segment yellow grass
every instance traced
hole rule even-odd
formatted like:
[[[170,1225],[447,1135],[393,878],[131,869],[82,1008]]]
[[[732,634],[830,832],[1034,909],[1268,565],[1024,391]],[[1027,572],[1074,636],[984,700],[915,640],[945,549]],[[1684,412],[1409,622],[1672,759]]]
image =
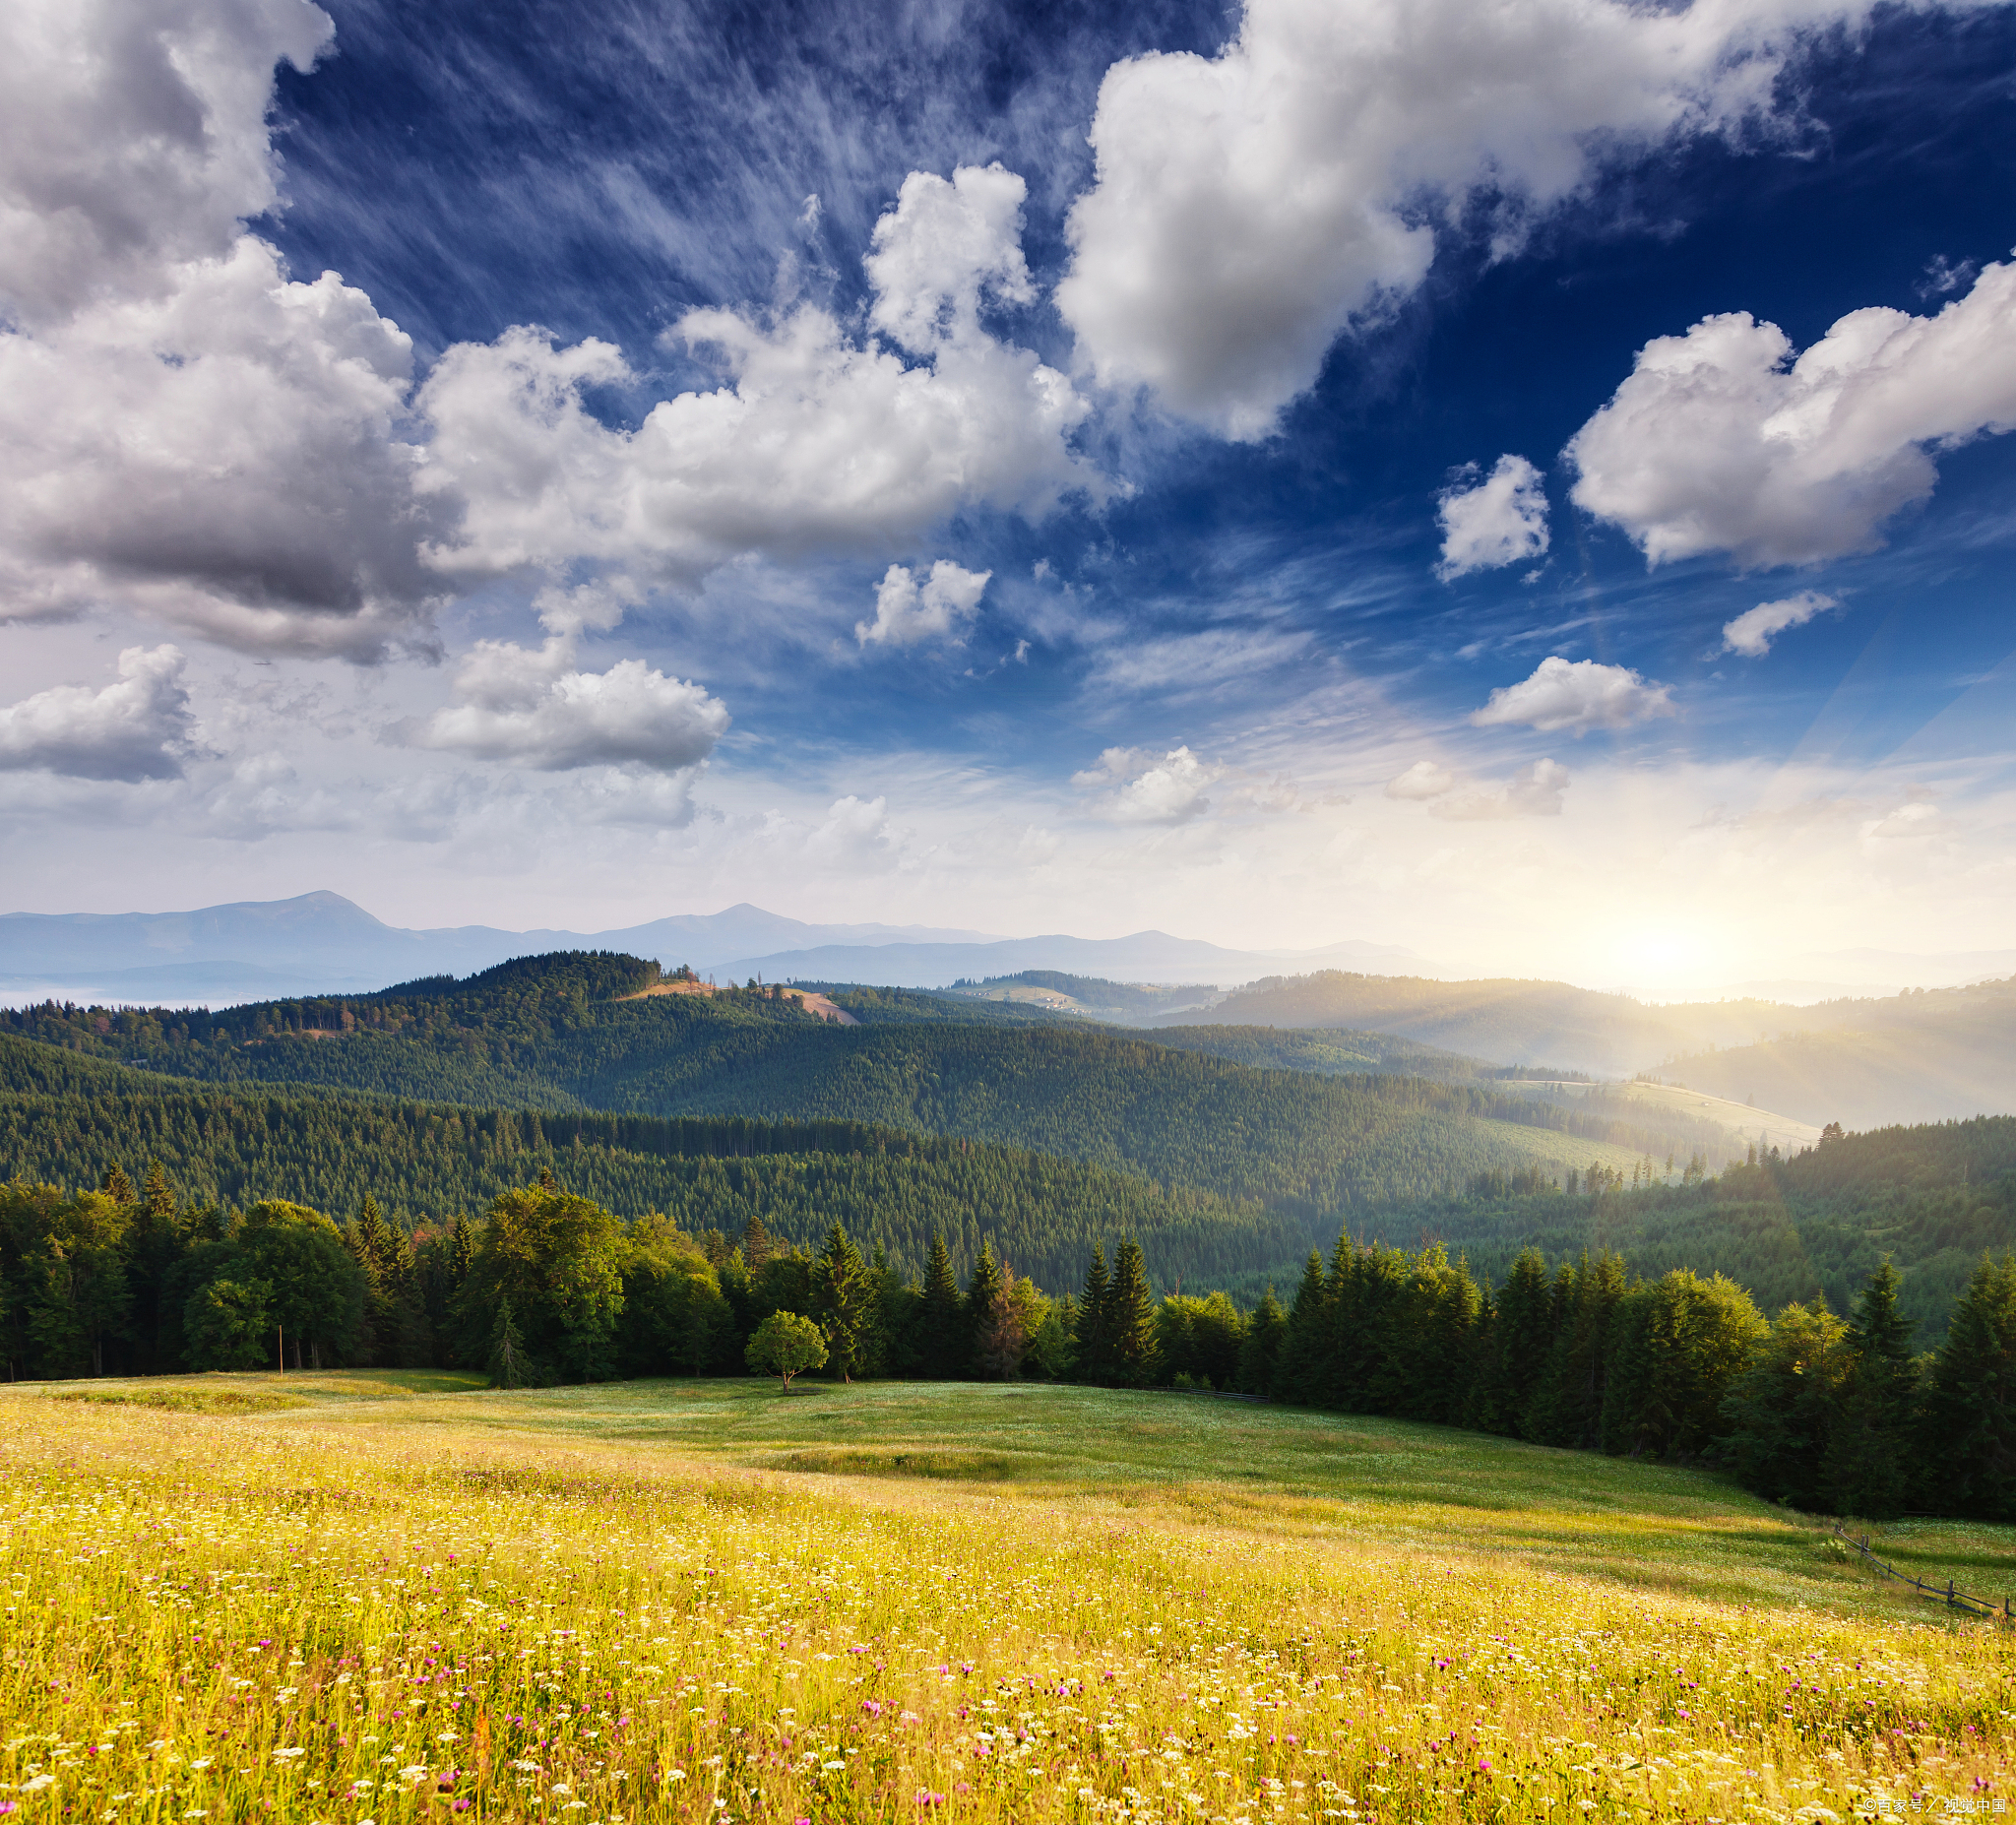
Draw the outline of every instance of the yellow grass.
[[[92,1384],[91,1394],[236,1394],[256,1409],[223,1416],[13,1389],[0,1402],[7,1593],[0,1662],[0,1796],[28,1820],[400,1821],[968,1820],[1669,1819],[1744,1821],[1992,1808],[2011,1784],[2012,1634],[1886,1591],[1830,1553],[1818,1529],[1704,1477],[1403,1425],[1192,1398],[1032,1387],[819,1386],[787,1400],[753,1382],[665,1382],[508,1395],[467,1391],[467,1377],[377,1373]],[[1887,1549],[1997,1593],[2009,1568],[2010,1531],[1924,1523],[1883,1535]]]

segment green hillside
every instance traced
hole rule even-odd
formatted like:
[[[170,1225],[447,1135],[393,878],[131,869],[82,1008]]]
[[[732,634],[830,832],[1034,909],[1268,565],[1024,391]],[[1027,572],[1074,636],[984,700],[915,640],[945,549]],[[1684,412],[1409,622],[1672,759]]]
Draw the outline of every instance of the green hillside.
[[[1842,1314],[1886,1256],[1904,1275],[1901,1306],[1923,1348],[1937,1342],[1956,1298],[1983,1256],[2016,1249],[2016,1118],[2004,1116],[1852,1134],[1763,1165],[1733,1165],[1710,1182],[1572,1197],[1553,1192],[1510,1196],[1502,1186],[1479,1196],[1428,1200],[1376,1214],[1357,1227],[1364,1237],[1398,1243],[1432,1236],[1464,1255],[1477,1273],[1501,1285],[1522,1248],[1537,1247],[1552,1261],[1614,1250],[1632,1272],[1652,1279],[1675,1269],[1724,1274],[1746,1289],[1767,1313],[1823,1295]],[[1232,1290],[1254,1297],[1271,1279],[1287,1289],[1300,1269],[1301,1261],[1284,1258],[1232,1283]]]
[[[1430,1195],[1490,1169],[1567,1169],[1673,1151],[1675,1133],[1613,1108],[1551,1106],[1481,1085],[1434,1083],[1390,1073],[1336,1077],[1258,1069],[1105,1030],[1040,1024],[979,1025],[880,1018],[850,1029],[826,1024],[767,990],[634,997],[657,981],[657,966],[611,955],[567,954],[516,962],[466,980],[412,983],[372,996],[268,1003],[198,1016],[46,1006],[8,1014],[4,1024],[27,1040],[219,1084],[289,1086],[290,1097],[325,1089],[485,1106],[851,1121],[1016,1147],[1332,1221],[1348,1210]]]
[[[1796,1011],[1802,1032],[1755,1044],[1683,1056],[1660,1066],[1658,1076],[1688,1087],[1781,1110],[1806,1121],[1858,1127],[1962,1118],[1976,1114],[2016,1112],[2016,979],[1882,999],[1837,1002]]]
[[[1138,1177],[1014,1150],[843,1122],[771,1123],[734,1117],[681,1118],[488,1109],[298,1089],[196,1086],[0,1038],[0,1178],[90,1188],[116,1164],[136,1183],[156,1161],[186,1200],[233,1208],[274,1196],[346,1217],[370,1194],[402,1228],[449,1221],[550,1169],[572,1190],[629,1219],[660,1211],[689,1232],[740,1235],[755,1217],[774,1237],[814,1246],[836,1219],[907,1274],[921,1275],[932,1230],[942,1231],[959,1272],[969,1274],[983,1240],[1040,1284],[1063,1290],[1081,1280],[1094,1241],[1132,1231],[1142,1242],[1158,1282],[1223,1280],[1254,1260],[1300,1252],[1316,1231],[1296,1219],[1196,1193],[1167,1193]]]

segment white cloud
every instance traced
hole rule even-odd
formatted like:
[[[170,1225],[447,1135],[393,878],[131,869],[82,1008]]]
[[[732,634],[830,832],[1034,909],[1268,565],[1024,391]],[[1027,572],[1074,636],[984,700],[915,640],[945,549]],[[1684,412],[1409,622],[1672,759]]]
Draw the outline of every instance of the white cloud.
[[[1758,603],[1723,626],[1724,650],[1754,659],[1767,655],[1775,635],[1800,625],[1839,605],[1835,597],[1808,590],[1786,598]]]
[[[1515,248],[1530,218],[1582,188],[1600,157],[1683,135],[1729,133],[1771,114],[1774,81],[1799,34],[1865,19],[1868,0],[1705,0],[1684,8],[1641,6],[1618,0],[1534,0],[1480,7],[1468,0],[1247,0],[1237,38],[1216,58],[1155,52],[1116,63],[1104,77],[1091,134],[1098,178],[1069,215],[1072,267],[1056,293],[1085,364],[1105,386],[1147,388],[1165,409],[1239,439],[1265,437],[1286,403],[1314,384],[1329,345],[1352,328],[1377,321],[1419,285],[1436,252],[1437,226],[1480,199],[1493,211],[1497,251]]]
[[[1224,774],[1224,769],[1200,758],[1186,744],[1159,755],[1150,750],[1116,747],[1103,751],[1097,766],[1073,776],[1075,786],[1111,788],[1100,803],[1102,814],[1115,822],[1171,825],[1184,823],[1212,809],[1206,792]]]
[[[1889,308],[1862,309],[1843,317],[1795,362],[1784,331],[1740,313],[1706,318],[1681,336],[1657,339],[1640,351],[1632,374],[1569,443],[1567,454],[1581,472],[1571,496],[1584,510],[1621,527],[1654,563],[1719,550],[1753,565],[1809,563],[1875,546],[1889,518],[1929,496],[1937,478],[1932,453],[2016,426],[2016,265],[1990,265],[1967,293],[1927,319]]]
[[[1456,822],[1499,821],[1512,818],[1560,815],[1564,793],[1572,779],[1568,770],[1550,759],[1543,758],[1517,771],[1509,780],[1497,782],[1470,782],[1433,761],[1419,760],[1387,784],[1384,794],[1393,799],[1426,803],[1431,817]]]
[[[726,383],[662,401],[634,431],[607,429],[583,403],[588,388],[635,379],[618,348],[592,340],[564,349],[530,326],[447,351],[415,401],[410,340],[334,273],[298,283],[243,222],[278,206],[278,167],[267,120],[276,62],[309,67],[334,31],[326,15],[300,0],[21,0],[0,21],[0,617],[60,619],[107,606],[140,610],[250,652],[376,661],[399,649],[433,651],[432,613],[454,591],[519,567],[611,572],[600,600],[578,603],[577,626],[607,626],[644,584],[688,585],[734,556],[886,547],[974,503],[1039,515],[1074,488],[1103,495],[1104,479],[1068,447],[1088,409],[1063,373],[980,329],[981,304],[1032,297],[1020,237],[1023,180],[998,166],[911,176],[867,258],[878,327],[912,352],[850,338],[829,313],[807,306],[761,323],[729,309],[689,312],[673,334],[721,356]],[[432,421],[432,446],[408,443],[410,406]]]
[[[1590,661],[1569,661],[1555,655],[1543,661],[1528,679],[1492,691],[1485,706],[1471,716],[1476,726],[1525,724],[1544,732],[1566,731],[1578,737],[1598,728],[1620,728],[1648,718],[1672,714],[1669,686],[1646,682],[1636,670]]]
[[[195,746],[188,693],[183,682],[184,655],[166,644],[152,650],[131,647],[119,655],[116,682],[99,689],[69,685],[50,688],[0,710],[0,770],[38,770],[76,779],[133,783],[180,778]]]
[[[104,298],[151,299],[171,293],[183,263],[227,258],[242,221],[275,207],[278,172],[265,118],[277,62],[306,71],[334,33],[328,15],[301,0],[12,0],[0,13],[0,305],[19,322],[42,328]]]
[[[117,598],[243,650],[378,658],[391,643],[413,638],[428,599],[441,586],[418,565],[410,478],[417,454],[394,436],[410,365],[410,340],[332,272],[311,283],[287,281],[273,248],[242,236],[225,256],[172,268],[166,293],[144,300],[94,302],[40,334],[0,333],[0,567],[12,619],[67,615]]]
[[[729,724],[727,710],[698,685],[666,676],[639,660],[622,661],[601,673],[575,668],[573,637],[562,633],[530,650],[505,642],[480,641],[461,664],[454,684],[461,702],[395,732],[412,746],[448,750],[543,771],[563,771],[594,766],[630,766],[668,773],[693,768],[705,760]]]
[[[1028,291],[1017,233],[1022,180],[995,167],[907,181],[896,210],[882,219],[868,262],[876,320],[920,357],[913,364],[875,343],[855,344],[829,313],[807,304],[768,324],[721,308],[689,312],[671,332],[691,348],[715,350],[729,374],[728,385],[661,401],[634,432],[607,429],[583,405],[583,388],[631,379],[619,350],[592,341],[561,349],[541,331],[517,327],[490,345],[450,348],[418,400],[435,429],[421,485],[460,517],[459,532],[433,550],[443,566],[483,573],[586,559],[630,566],[661,580],[685,583],[734,556],[758,552],[788,559],[818,548],[869,548],[912,537],[970,502],[1040,517],[1072,490],[1102,498],[1108,486],[1068,445],[1089,409],[1063,374],[979,328],[976,311],[983,290],[1012,299]]]
[[[870,324],[920,355],[976,331],[982,290],[1006,302],[1029,303],[1035,295],[1021,244],[1025,181],[996,162],[986,167],[960,167],[949,182],[931,173],[912,172],[902,185],[897,208],[879,220],[864,265],[875,294]]]
[[[1464,822],[1494,821],[1525,817],[1553,817],[1561,815],[1564,792],[1572,780],[1568,769],[1544,757],[1517,771],[1508,781],[1471,784],[1437,796],[1429,803],[1429,815],[1443,820]]]
[[[1434,798],[1451,790],[1458,783],[1458,777],[1434,761],[1422,760],[1415,763],[1400,775],[1388,782],[1384,789],[1386,796],[1400,800],[1422,801]]]
[[[912,646],[935,638],[961,642],[977,612],[981,597],[992,572],[969,572],[950,560],[936,560],[921,586],[909,568],[892,563],[878,588],[875,620],[858,622],[853,630],[858,643]]]
[[[1469,467],[1465,479],[1473,485],[1450,488],[1439,497],[1438,519],[1443,532],[1442,556],[1435,573],[1444,582],[1478,571],[1523,562],[1544,553],[1548,549],[1547,504],[1540,472],[1526,458],[1508,454],[1501,456],[1488,475],[1479,482],[1475,464]]]

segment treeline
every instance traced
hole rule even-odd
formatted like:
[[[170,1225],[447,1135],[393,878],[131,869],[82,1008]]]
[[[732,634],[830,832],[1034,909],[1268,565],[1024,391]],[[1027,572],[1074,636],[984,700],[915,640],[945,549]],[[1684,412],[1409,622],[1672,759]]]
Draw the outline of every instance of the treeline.
[[[437,1102],[862,1122],[1028,1149],[1332,1222],[1339,1212],[1438,1194],[1483,1170],[1544,1163],[1564,1172],[1585,1163],[1588,1142],[1662,1154],[1695,1144],[1611,1107],[1553,1105],[1474,1084],[1439,1083],[1394,1073],[1338,1076],[1257,1069],[1106,1030],[924,1023],[914,1015],[840,1029],[759,991],[622,999],[657,970],[636,960],[563,954],[514,963],[465,981],[332,1002],[276,1002],[206,1017],[43,1006],[3,1017],[19,1036],[46,1046],[216,1082],[376,1093]]]
[[[1754,1159],[1690,1184],[1665,1183],[1648,1161],[1638,1189],[1602,1186],[1595,1195],[1571,1196],[1527,1174],[1473,1180],[1470,1196],[1403,1205],[1364,1220],[1369,1230],[1400,1241],[1430,1235],[1465,1253],[1478,1273],[1502,1283],[1518,1253],[1532,1245],[1551,1258],[1614,1251],[1634,1273],[1651,1279],[1682,1266],[1734,1279],[1768,1311],[1822,1298],[1844,1312],[1884,1258],[1893,1259],[1905,1278],[1899,1305],[1921,1347],[1936,1343],[1983,1254],[2016,1250],[2016,1116],[1984,1118],[1830,1138],[1790,1158]],[[1293,1272],[1279,1259],[1226,1283],[1250,1302],[1270,1277]]]
[[[1844,1323],[1821,1302],[1790,1305],[1770,1324],[1735,1283],[1683,1270],[1634,1281],[1615,1255],[1586,1255],[1553,1269],[1528,1249],[1495,1293],[1438,1244],[1412,1253],[1341,1237],[1329,1261],[1312,1251],[1288,1310],[1269,1291],[1249,1317],[1223,1293],[1153,1298],[1140,1243],[1123,1239],[1110,1266],[1097,1243],[1080,1296],[1048,1297],[983,1243],[963,1289],[942,1236],[932,1236],[921,1276],[908,1275],[832,1224],[817,1251],[778,1246],[755,1219],[735,1240],[717,1228],[694,1234],[657,1213],[629,1226],[548,1175],[496,1197],[480,1220],[404,1235],[368,1198],[346,1224],[286,1201],[263,1200],[239,1217],[181,1206],[158,1165],[137,1191],[122,1171],[75,1198],[20,1181],[0,1191],[0,1320],[11,1370],[40,1375],[381,1362],[484,1366],[498,1385],[740,1371],[766,1319],[790,1312],[817,1326],[833,1375],[1068,1379],[1122,1387],[1226,1388],[1322,1408],[1482,1429],[1546,1444],[1727,1465],[1750,1489],[1801,1507],[1881,1518],[1912,1511],[2016,1521],[2016,1255],[1979,1263],[1935,1355],[1915,1359],[1893,1266],[1880,1265]]]

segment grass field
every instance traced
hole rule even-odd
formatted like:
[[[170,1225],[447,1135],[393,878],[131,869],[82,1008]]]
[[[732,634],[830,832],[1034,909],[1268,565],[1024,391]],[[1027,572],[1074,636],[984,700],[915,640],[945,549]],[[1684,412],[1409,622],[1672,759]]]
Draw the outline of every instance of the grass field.
[[[1028,1386],[818,1385],[788,1399],[756,1382],[661,1382],[502,1395],[452,1374],[361,1372],[57,1385],[0,1392],[0,1502],[9,1592],[0,1651],[0,1800],[26,1820],[526,1821],[1210,1820],[1665,1819],[1735,1822],[1991,1811],[2010,1793],[2016,1632],[1885,1591],[1833,1553],[1819,1529],[1704,1476],[1418,1427],[1191,1397]],[[1926,1523],[1887,1531],[1888,1555],[1998,1595],[2012,1579],[2012,1531]]]

